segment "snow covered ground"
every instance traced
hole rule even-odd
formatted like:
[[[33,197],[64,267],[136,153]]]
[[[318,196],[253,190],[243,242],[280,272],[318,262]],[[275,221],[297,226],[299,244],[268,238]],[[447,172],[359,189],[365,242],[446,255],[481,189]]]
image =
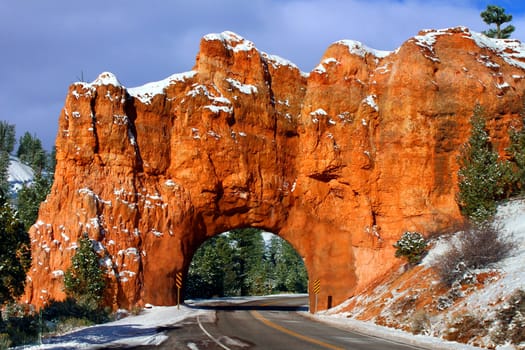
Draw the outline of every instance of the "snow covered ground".
[[[487,279],[480,285],[470,287],[465,285],[464,296],[452,301],[450,306],[440,311],[431,311],[435,305],[426,304],[423,309],[416,310],[415,305],[400,313],[399,305],[403,305],[404,301],[431,297],[434,302],[447,294],[434,294],[448,291],[439,287],[439,281],[431,277],[430,268],[440,262],[441,257],[455,241],[455,235],[440,237],[423,261],[419,270],[411,277],[403,279],[406,274],[402,268],[398,276],[384,284],[378,286],[372,291],[355,297],[327,312],[320,313],[319,317],[324,321],[341,324],[366,333],[372,333],[388,338],[407,337],[406,341],[440,342],[439,338],[444,336],[451,331],[455,321],[471,316],[485,324],[486,335],[478,335],[477,339],[470,339],[484,346],[494,346],[491,332],[497,331],[497,314],[508,305],[510,297],[519,290],[525,291],[525,199],[510,200],[499,206],[496,216],[496,225],[518,245],[511,255],[487,269],[472,271],[477,274],[492,274],[496,277]],[[374,323],[386,319],[397,328],[410,329],[418,312],[425,315],[425,327],[422,333],[427,335],[413,335],[393,328],[377,327]],[[473,347],[457,343],[443,342],[445,348],[469,349]],[[508,344],[495,347],[499,349],[525,349],[525,344],[514,345]],[[367,320],[366,322],[355,322],[355,317]],[[381,304],[379,312],[369,312]],[[414,282],[427,280],[416,286]],[[429,347],[438,349],[437,344]]]
[[[32,169],[28,166],[20,162],[19,158],[14,156],[10,156],[10,162],[8,170],[8,182],[10,186],[10,190],[14,192],[18,192],[24,185],[29,183],[33,181],[34,173]]]
[[[120,346],[155,345],[161,344],[167,337],[162,330],[163,327],[168,327],[181,322],[188,318],[203,315],[213,316],[213,311],[193,309],[187,306],[173,307],[153,307],[142,311],[140,315],[127,317],[116,321],[84,328],[69,333],[64,335],[42,340],[44,344],[26,347],[22,349],[52,349],[56,350],[77,349],[103,349]]]
[[[492,307],[497,305],[502,301],[507,299],[514,292],[521,289],[525,291],[525,200],[509,202],[499,207],[497,215],[497,221],[501,224],[504,231],[511,235],[511,239],[518,244],[516,252],[493,267],[501,272],[501,278],[494,282],[488,284],[477,292],[470,295],[461,302],[460,307],[469,308],[472,312],[485,313],[489,311],[493,312]]]
[[[55,350],[76,349],[103,349],[116,346],[157,345],[162,343],[167,337],[162,330],[165,327],[169,327],[182,322],[188,318],[200,316],[214,317],[215,312],[211,310],[203,310],[190,307],[195,304],[204,305],[212,305],[220,301],[232,304],[240,304],[260,299],[265,297],[230,297],[205,300],[185,300],[188,306],[154,307],[143,310],[139,316],[129,316],[113,322],[82,328],[66,334],[42,340],[44,344],[22,347],[18,349],[51,349]],[[298,296],[290,294],[291,298]],[[267,298],[276,297],[272,295]],[[287,295],[279,295],[282,297]]]

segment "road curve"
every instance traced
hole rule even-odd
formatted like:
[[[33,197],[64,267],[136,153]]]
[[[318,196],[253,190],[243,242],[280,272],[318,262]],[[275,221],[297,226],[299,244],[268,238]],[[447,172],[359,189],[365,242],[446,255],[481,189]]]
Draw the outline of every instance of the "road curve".
[[[161,346],[141,346],[133,349],[172,349],[209,350],[213,349],[224,350],[250,350],[254,349],[277,350],[347,350],[392,350],[423,349],[409,345],[402,344],[333,327],[300,315],[297,310],[306,310],[307,297],[267,297],[262,299],[241,304],[230,304],[221,302],[213,305],[198,305],[194,307],[213,309],[217,312],[214,318],[203,316],[185,321],[166,333],[169,337]]]

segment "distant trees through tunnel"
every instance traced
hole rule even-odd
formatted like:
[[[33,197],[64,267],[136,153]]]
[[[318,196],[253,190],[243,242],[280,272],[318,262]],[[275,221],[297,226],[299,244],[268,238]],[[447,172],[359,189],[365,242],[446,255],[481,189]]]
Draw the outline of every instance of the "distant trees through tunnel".
[[[232,230],[213,237],[204,242],[195,253],[190,265],[186,281],[184,294],[186,299],[232,296],[262,295],[285,292],[296,293],[306,293],[308,286],[307,272],[302,259],[289,243],[277,236],[254,228],[245,228]]]

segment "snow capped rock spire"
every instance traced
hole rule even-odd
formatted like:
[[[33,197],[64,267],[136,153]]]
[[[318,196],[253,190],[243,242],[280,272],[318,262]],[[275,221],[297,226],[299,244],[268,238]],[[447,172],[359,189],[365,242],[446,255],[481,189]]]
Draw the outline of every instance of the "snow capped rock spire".
[[[203,39],[207,41],[213,41],[217,40],[222,42],[225,46],[227,48],[235,52],[242,51],[250,51],[256,48],[255,47],[254,43],[233,32],[229,31],[225,31],[221,33],[214,33],[206,35]]]
[[[105,85],[112,85],[117,87],[122,86],[118,79],[117,78],[113,73],[109,72],[103,72],[90,84],[93,85],[98,85],[96,86]]]

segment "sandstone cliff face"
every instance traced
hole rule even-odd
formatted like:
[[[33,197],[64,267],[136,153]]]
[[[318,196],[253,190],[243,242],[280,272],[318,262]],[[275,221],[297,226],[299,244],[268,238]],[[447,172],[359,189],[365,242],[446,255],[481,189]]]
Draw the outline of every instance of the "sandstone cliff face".
[[[104,73],[91,83],[76,83],[71,86],[58,122],[56,175],[51,194],[40,210],[38,222],[31,228],[33,262],[25,300],[40,305],[51,298],[63,298],[63,272],[67,269],[78,238],[85,231],[96,241],[111,283],[107,296],[108,304],[121,307],[147,303],[162,305],[175,303],[175,273],[187,270],[194,252],[206,239],[230,229],[250,226],[264,228],[288,240],[305,259],[310,280],[321,280],[319,310],[341,302],[390,272],[398,263],[391,246],[405,230],[436,233],[461,219],[455,200],[458,149],[469,136],[469,119],[477,102],[486,108],[492,139],[503,154],[509,125],[519,125],[525,82],[525,48],[517,41],[488,39],[463,27],[439,31],[422,32],[391,53],[372,50],[355,41],[340,41],[329,47],[317,68],[307,75],[288,61],[259,52],[252,43],[230,32],[203,37],[194,70],[137,88],[125,89],[111,73]]]

